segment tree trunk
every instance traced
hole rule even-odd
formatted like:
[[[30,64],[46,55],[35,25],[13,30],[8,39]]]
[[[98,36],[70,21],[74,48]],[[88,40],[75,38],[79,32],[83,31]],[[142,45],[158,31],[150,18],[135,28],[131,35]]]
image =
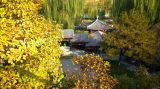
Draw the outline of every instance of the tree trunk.
[[[121,61],[123,56],[123,50],[124,49],[120,48],[119,59],[119,61]]]

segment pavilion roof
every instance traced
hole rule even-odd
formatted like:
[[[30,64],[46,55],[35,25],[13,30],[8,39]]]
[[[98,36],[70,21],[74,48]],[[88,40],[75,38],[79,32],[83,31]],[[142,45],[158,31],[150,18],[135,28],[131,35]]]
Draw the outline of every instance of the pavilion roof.
[[[92,30],[96,30],[98,31],[111,29],[113,28],[104,22],[98,19],[96,19],[93,23],[87,26],[87,29]]]

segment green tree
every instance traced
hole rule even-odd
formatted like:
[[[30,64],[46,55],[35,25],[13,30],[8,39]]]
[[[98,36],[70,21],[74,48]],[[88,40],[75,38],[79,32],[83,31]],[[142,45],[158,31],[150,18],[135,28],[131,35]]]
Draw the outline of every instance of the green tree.
[[[80,19],[83,14],[84,6],[84,0],[64,0],[66,1],[62,0],[44,0],[43,10],[44,12],[45,17],[50,19],[51,20],[59,22],[57,23],[63,24],[63,28],[73,28],[76,23],[77,25],[77,22],[80,22]]]
[[[160,5],[160,1],[158,0],[113,0],[112,9],[112,15],[115,17],[121,16],[120,15],[123,11],[127,11],[128,12],[132,9],[134,8],[139,11],[141,12],[145,12],[143,13],[149,18],[151,22],[156,23],[158,23],[160,20],[160,11],[159,13]]]
[[[41,5],[41,0],[0,0],[0,88],[5,89],[32,89],[30,88],[40,89],[45,87],[49,87],[54,84],[58,83],[63,77],[62,73],[61,64],[59,59],[60,49],[61,33],[61,29],[60,31],[61,26],[55,23],[48,21],[42,16],[39,15],[39,13]]]
[[[98,14],[99,18],[100,19],[104,19],[105,15],[108,14],[106,15],[110,15],[110,13],[112,5],[111,2],[112,4],[112,0],[85,0],[86,2],[84,10],[84,13],[88,15],[88,16],[94,18],[92,17],[97,17]]]
[[[101,7],[102,10],[106,10],[108,13],[111,7],[111,1],[109,0],[101,0],[97,1],[93,0],[64,0],[66,1],[62,0],[44,0],[43,9],[44,14],[46,18],[48,18],[54,21],[56,21],[61,24],[63,24],[63,28],[74,28],[74,26],[79,24],[82,16],[85,14],[86,16],[86,14],[90,17],[96,17],[98,15],[98,11]]]
[[[103,36],[104,42],[104,43],[102,46],[104,49],[105,47],[108,54],[120,53],[120,55],[122,54],[126,56],[131,57],[136,60],[139,60],[149,64],[156,64],[158,63],[156,59],[157,53],[157,48],[156,50],[157,45],[156,34],[152,29],[150,29],[149,21],[144,15],[144,14],[134,10],[132,10],[128,13],[123,13],[119,19],[119,21],[115,23],[114,27],[117,29],[112,32],[108,33]]]

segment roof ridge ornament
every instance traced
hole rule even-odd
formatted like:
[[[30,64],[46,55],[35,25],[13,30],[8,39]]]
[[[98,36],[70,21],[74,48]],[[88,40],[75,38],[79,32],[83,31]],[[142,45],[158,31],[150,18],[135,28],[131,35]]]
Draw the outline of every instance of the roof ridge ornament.
[[[98,21],[99,17],[97,14],[97,19]]]

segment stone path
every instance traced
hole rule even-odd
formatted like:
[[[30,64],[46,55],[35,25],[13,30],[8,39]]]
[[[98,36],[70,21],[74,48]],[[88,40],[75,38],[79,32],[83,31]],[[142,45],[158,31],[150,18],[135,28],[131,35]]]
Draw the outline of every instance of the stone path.
[[[78,74],[80,71],[80,66],[78,65],[74,65],[71,60],[72,59],[61,59],[62,67],[64,74],[65,72],[66,78],[67,76],[68,75],[72,73],[78,75]]]

